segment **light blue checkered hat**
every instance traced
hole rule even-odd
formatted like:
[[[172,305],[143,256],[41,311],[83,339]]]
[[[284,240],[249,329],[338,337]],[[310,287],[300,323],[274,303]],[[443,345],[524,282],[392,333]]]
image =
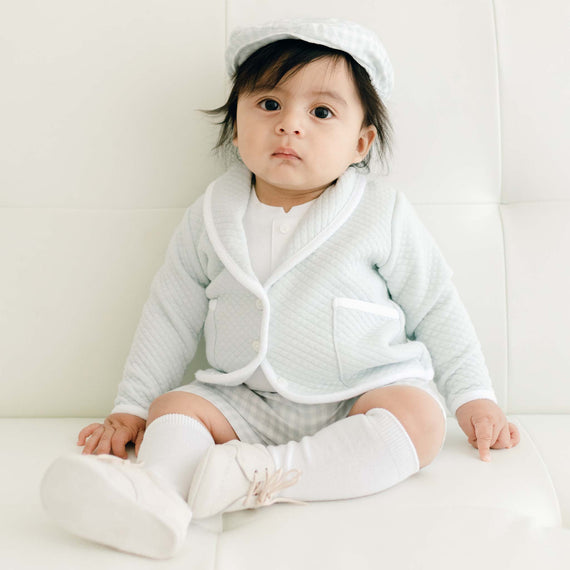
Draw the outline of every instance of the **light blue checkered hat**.
[[[372,31],[353,22],[335,19],[298,19],[274,21],[263,25],[237,28],[232,32],[226,52],[226,65],[229,76],[233,76],[238,67],[251,55],[260,48],[278,40],[294,38],[340,50],[350,54],[367,72],[381,99],[385,102],[389,97],[393,87],[393,69],[385,49],[377,37]]]

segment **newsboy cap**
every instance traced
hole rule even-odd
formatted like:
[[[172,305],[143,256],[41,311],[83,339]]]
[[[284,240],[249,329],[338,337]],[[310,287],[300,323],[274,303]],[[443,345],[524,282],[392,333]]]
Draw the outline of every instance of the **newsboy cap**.
[[[232,32],[226,52],[226,65],[228,73],[232,78],[238,68],[249,56],[262,47],[282,39],[298,39],[325,46],[348,53],[366,70],[382,101],[386,101],[390,96],[393,86],[393,69],[385,49],[376,35],[370,30],[353,22],[336,19],[290,19],[270,22],[262,25],[237,28]]]

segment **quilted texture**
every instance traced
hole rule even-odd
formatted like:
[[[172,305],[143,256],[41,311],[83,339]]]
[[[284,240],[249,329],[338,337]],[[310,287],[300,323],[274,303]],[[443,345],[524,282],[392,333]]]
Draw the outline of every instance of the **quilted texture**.
[[[434,242],[403,195],[383,186],[376,177],[350,170],[314,202],[295,233],[285,259],[263,286],[251,269],[242,221],[250,194],[250,174],[244,166],[238,164],[209,186],[205,198],[191,207],[173,239],[165,263],[154,282],[152,296],[147,302],[126,369],[115,411],[133,409],[177,385],[196,349],[199,334],[204,326],[207,358],[212,369],[197,373],[198,380],[232,385],[245,381],[262,361],[276,390],[293,401],[313,403],[347,399],[375,387],[406,378],[433,379],[431,355],[435,364],[435,379],[452,411],[472,398],[495,398],[476,334],[451,281],[451,272]]]

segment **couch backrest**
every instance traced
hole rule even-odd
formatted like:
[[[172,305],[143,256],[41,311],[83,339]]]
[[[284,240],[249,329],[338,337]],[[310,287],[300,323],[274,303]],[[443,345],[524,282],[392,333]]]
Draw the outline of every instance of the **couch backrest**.
[[[2,85],[0,89],[0,270],[0,379],[3,390],[0,407],[1,416],[103,416],[110,409],[140,311],[170,235],[184,210],[224,167],[209,151],[216,138],[216,128],[197,110],[221,105],[226,95],[223,54],[228,31],[235,26],[279,17],[322,16],[349,18],[372,27],[382,39],[395,66],[396,86],[389,106],[395,129],[395,151],[388,179],[408,195],[435,236],[454,269],[456,282],[478,330],[501,403],[510,412],[570,412],[569,351],[565,339],[570,310],[566,295],[570,287],[569,133],[570,65],[567,25],[570,9],[567,0],[428,0],[291,0],[285,3],[257,0],[212,0],[208,2],[128,0],[117,2],[20,1],[3,8],[0,22]],[[203,355],[189,368],[188,377],[203,363]]]

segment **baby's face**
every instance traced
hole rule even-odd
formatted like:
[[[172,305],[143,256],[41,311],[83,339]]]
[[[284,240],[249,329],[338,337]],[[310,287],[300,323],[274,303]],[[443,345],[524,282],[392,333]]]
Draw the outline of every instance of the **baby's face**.
[[[352,164],[361,161],[367,154],[375,135],[374,126],[362,127],[364,112],[353,80],[345,61],[324,58],[312,62],[273,88],[240,95],[238,99],[235,144],[245,165],[255,174],[258,194],[263,196],[280,195],[317,195],[341,175]]]

